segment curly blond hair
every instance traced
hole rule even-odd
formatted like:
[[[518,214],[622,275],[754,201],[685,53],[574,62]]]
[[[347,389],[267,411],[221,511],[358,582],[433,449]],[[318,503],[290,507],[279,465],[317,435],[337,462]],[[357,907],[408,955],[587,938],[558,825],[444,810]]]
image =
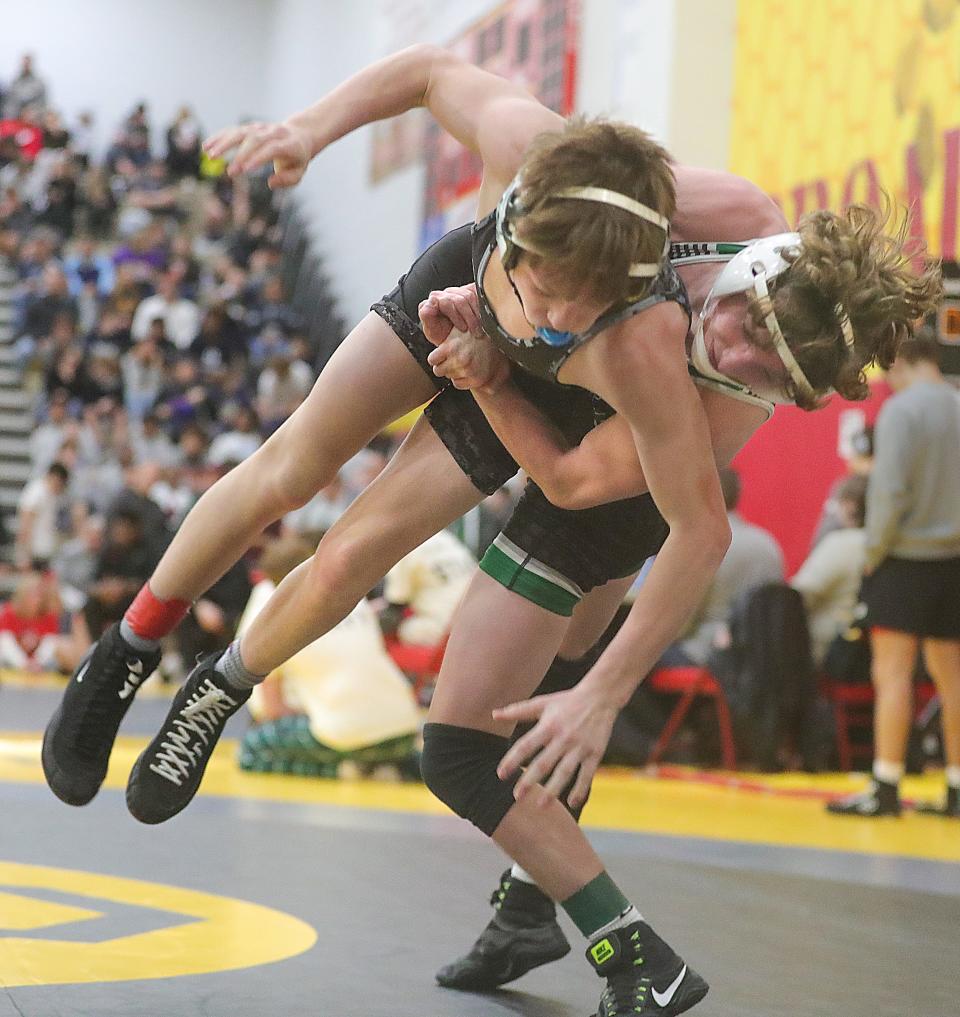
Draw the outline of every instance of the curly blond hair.
[[[869,393],[865,371],[870,365],[891,366],[900,344],[937,305],[942,295],[940,261],[930,258],[910,236],[909,216],[901,216],[898,225],[892,203],[886,199],[880,210],[862,205],[851,205],[841,214],[823,210],[805,215],[798,226],[803,245],[798,253],[783,252],[792,265],[772,282],[771,293],[774,309],[782,331],[800,367],[817,395],[813,400],[794,390],[789,393],[802,409],[816,409],[830,389],[851,400],[865,399]],[[849,318],[854,334],[853,348],[848,348],[841,332],[838,305]],[[756,325],[763,326],[763,309],[753,300],[750,311]]]
[[[547,132],[536,137],[527,150],[521,170],[520,201],[524,212],[513,225],[523,246],[556,266],[559,275],[570,280],[576,297],[584,290],[611,305],[648,289],[651,280],[629,277],[631,263],[658,263],[664,254],[665,231],[619,207],[603,203],[558,198],[555,193],[567,187],[592,186],[613,190],[643,203],[671,220],[676,206],[675,185],[669,154],[644,131],[625,123],[577,116],[569,119],[561,132]]]

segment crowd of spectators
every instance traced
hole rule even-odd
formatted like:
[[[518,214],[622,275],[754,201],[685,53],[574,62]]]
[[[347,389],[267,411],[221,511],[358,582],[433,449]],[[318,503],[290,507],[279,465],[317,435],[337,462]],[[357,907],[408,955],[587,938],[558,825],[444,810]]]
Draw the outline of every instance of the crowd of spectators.
[[[118,126],[104,152],[94,150],[91,113],[69,123],[60,115],[32,58],[27,55],[0,95],[0,258],[14,274],[14,346],[25,389],[32,394],[35,418],[30,440],[30,475],[15,520],[8,520],[8,567],[19,575],[17,604],[31,604],[40,585],[53,613],[61,616],[59,654],[44,653],[42,664],[69,669],[106,624],[119,617],[155,564],[178,524],[209,484],[253,452],[307,395],[316,375],[318,350],[308,340],[304,321],[285,298],[281,274],[281,239],[275,202],[261,177],[231,179],[201,154],[202,127],[188,106],[181,108],[156,147],[148,105],[138,102]],[[195,611],[181,638],[184,659],[230,637],[251,588],[244,574],[230,573]],[[387,440],[353,462],[333,486],[285,522],[287,527],[313,538],[326,529],[393,451]]]
[[[18,73],[0,89],[0,258],[14,274],[14,345],[24,387],[33,396],[33,427],[29,438],[30,476],[14,520],[8,520],[7,571],[14,574],[15,604],[46,619],[35,635],[16,636],[26,656],[8,652],[0,665],[70,670],[105,626],[120,617],[193,504],[216,479],[253,453],[308,395],[320,364],[303,319],[284,293],[279,213],[263,175],[233,179],[201,152],[203,129],[190,107],[183,106],[163,132],[153,132],[148,105],[135,103],[102,152],[94,146],[94,116],[84,112],[71,124],[50,103],[50,94],[31,57],[25,55]],[[176,680],[186,662],[229,643],[257,577],[255,548],[195,605],[164,657],[163,670]],[[317,541],[387,462],[399,439],[381,435],[344,467],[331,484],[263,537]],[[507,515],[513,499],[503,491],[486,502],[478,516],[473,551],[483,551]],[[41,597],[44,609],[25,608]],[[60,620],[50,633],[50,616]]]

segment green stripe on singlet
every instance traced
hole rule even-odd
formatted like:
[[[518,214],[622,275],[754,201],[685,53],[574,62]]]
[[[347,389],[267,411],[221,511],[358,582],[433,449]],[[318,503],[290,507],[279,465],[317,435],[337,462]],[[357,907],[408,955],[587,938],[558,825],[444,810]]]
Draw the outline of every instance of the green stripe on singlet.
[[[500,537],[488,549],[480,563],[480,569],[506,588],[548,611],[563,616],[570,616],[581,597],[577,588],[547,566],[527,556],[519,560],[510,553],[515,545],[504,546]]]

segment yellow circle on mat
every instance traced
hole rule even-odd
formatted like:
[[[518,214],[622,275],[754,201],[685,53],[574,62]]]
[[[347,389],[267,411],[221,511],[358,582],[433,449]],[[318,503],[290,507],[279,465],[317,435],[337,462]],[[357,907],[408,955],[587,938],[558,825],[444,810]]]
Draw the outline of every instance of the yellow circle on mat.
[[[245,901],[156,883],[59,868],[0,862],[0,983],[3,987],[140,980],[199,974],[244,968],[278,961],[306,951],[317,941],[316,931],[306,923],[287,914]],[[100,919],[108,923],[110,902],[169,912],[193,920],[146,932],[83,943],[56,938],[58,925]],[[89,900],[90,907],[56,903],[30,896],[30,889],[61,892]],[[33,938],[16,934],[31,931]]]

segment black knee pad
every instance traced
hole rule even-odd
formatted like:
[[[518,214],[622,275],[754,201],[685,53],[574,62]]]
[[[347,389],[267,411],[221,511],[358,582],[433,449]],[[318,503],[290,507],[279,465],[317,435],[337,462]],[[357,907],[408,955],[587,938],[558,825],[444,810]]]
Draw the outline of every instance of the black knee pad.
[[[513,790],[519,775],[502,782],[495,770],[510,744],[508,739],[475,729],[436,723],[426,723],[423,733],[424,744],[421,760],[421,771],[425,784],[434,794],[458,815],[474,824],[487,836],[491,836],[514,803]]]

